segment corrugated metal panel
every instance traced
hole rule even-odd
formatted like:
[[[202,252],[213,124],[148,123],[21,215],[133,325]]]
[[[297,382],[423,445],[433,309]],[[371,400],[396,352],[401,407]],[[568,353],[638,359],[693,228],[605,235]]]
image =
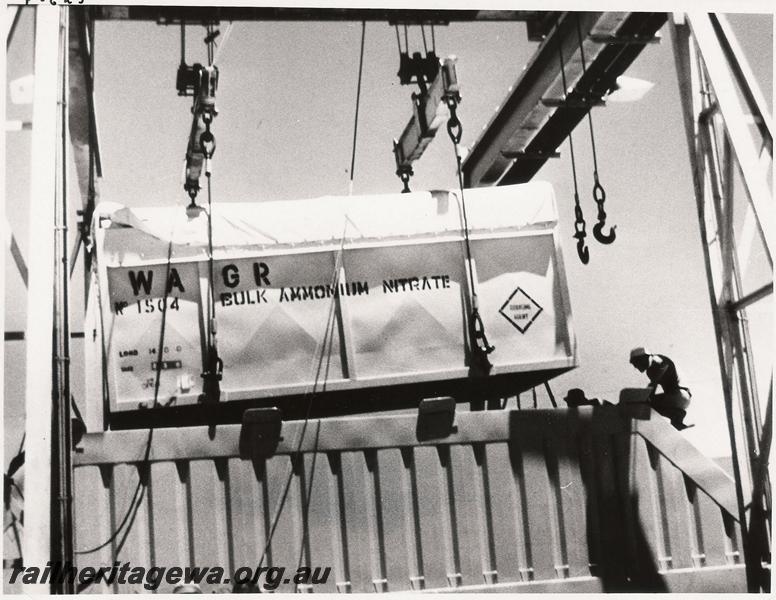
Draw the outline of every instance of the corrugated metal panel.
[[[103,544],[117,528],[122,532],[98,552],[78,555],[81,567],[130,561],[133,566],[221,566],[228,575],[241,566],[255,567],[263,551],[279,506],[283,505],[263,564],[294,570],[299,563],[332,568],[330,579],[313,591],[393,591],[417,589],[474,589],[542,591],[651,590],[679,589],[745,591],[738,526],[725,507],[726,497],[710,497],[693,480],[695,466],[679,471],[670,447],[681,436],[654,414],[645,435],[614,407],[468,413],[456,415],[457,431],[443,440],[417,441],[415,416],[368,417],[285,423],[277,455],[265,461],[242,461],[238,451],[239,425],[220,426],[209,437],[206,428],[155,429],[145,466],[137,466],[146,453],[148,431],[109,432],[87,436],[76,460],[77,551]],[[137,489],[140,500],[131,528],[119,526]],[[142,585],[91,586],[88,591],[141,591]],[[733,484],[716,470],[717,489]],[[652,445],[658,438],[668,440],[663,449]],[[291,583],[279,586],[280,591],[294,591]],[[205,592],[219,587],[204,584]]]

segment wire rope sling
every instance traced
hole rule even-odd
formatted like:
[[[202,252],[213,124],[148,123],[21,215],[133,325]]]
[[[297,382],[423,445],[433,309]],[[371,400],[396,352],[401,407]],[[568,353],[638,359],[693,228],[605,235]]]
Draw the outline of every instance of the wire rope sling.
[[[393,140],[393,150],[396,163],[396,172],[403,184],[402,194],[410,192],[409,179],[414,173],[412,165],[415,160],[419,159],[444,122],[454,147],[460,201],[469,306],[468,328],[471,350],[470,370],[473,375],[488,375],[493,368],[488,356],[496,348],[488,342],[483,321],[480,315],[477,291],[477,284],[471,247],[464,189],[460,143],[462,135],[462,126],[457,114],[457,108],[461,100],[456,68],[457,59],[454,55],[441,60],[437,57],[433,24],[431,25],[432,47],[429,51],[424,26],[421,22],[420,26],[425,54],[417,52],[410,55],[407,28],[404,24],[404,49],[399,34],[399,25],[395,24],[400,60],[398,75],[402,85],[417,83],[419,90],[412,95],[413,115],[398,140]]]
[[[194,99],[192,109],[193,119],[186,156],[186,172],[184,188],[191,199],[186,211],[189,218],[196,218],[204,211],[207,217],[208,297],[206,316],[206,353],[202,375],[203,383],[200,401],[206,404],[217,403],[220,398],[220,383],[223,371],[223,362],[218,354],[214,278],[212,203],[212,160],[216,147],[216,139],[210,128],[218,112],[215,103],[219,71],[215,63],[215,40],[219,34],[214,25],[208,23],[206,38],[208,65],[193,64],[190,68],[185,62],[185,26],[181,27],[181,64],[178,71],[177,84],[179,95],[192,95]],[[199,180],[203,170],[207,181],[207,210],[195,203],[200,189]]]

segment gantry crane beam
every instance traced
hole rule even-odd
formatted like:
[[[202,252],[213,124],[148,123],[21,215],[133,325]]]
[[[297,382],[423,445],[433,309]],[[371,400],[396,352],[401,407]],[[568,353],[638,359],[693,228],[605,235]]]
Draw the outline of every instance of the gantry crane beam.
[[[593,106],[601,104],[605,96],[616,87],[616,78],[627,69],[647,44],[657,41],[656,34],[668,18],[665,13],[586,12],[561,14],[522,73],[498,111],[484,129],[472,148],[463,165],[467,186],[502,185],[524,182],[530,180]],[[568,92],[564,95],[561,67],[561,48]],[[580,31],[586,66],[584,70],[580,48]]]
[[[539,36],[543,23],[549,29],[557,13],[545,11],[497,10],[431,10],[371,8],[345,8],[311,7],[307,8],[275,7],[223,7],[201,6],[156,6],[136,5],[132,6],[95,6],[95,18],[103,20],[138,20],[155,21],[161,24],[200,23],[227,21],[382,21],[392,23],[440,23],[482,21],[523,21],[531,24],[529,28]]]

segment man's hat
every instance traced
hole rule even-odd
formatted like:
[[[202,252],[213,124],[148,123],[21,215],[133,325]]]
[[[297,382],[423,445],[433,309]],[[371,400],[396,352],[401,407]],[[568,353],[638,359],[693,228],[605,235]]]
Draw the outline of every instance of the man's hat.
[[[636,359],[642,356],[649,355],[649,353],[646,348],[642,347],[636,347],[631,351],[630,356],[630,362],[632,362]]]
[[[567,395],[564,399],[567,403],[572,403],[577,402],[586,401],[587,399],[583,390],[579,388],[572,388],[568,390]]]

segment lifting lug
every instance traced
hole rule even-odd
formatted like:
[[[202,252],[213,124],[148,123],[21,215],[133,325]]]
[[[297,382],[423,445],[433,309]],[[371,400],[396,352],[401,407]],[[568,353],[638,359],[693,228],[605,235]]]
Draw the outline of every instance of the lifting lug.
[[[199,398],[199,401],[206,404],[217,403],[220,399],[220,382],[222,378],[223,368],[223,362],[220,358],[215,347],[211,346],[208,353],[206,369],[201,376],[203,380],[202,393]]]
[[[492,369],[493,366],[487,356],[495,350],[495,346],[490,345],[486,336],[483,322],[477,309],[472,310],[472,318],[471,322],[473,338],[472,353],[472,368],[477,374],[484,375],[488,375]]]

